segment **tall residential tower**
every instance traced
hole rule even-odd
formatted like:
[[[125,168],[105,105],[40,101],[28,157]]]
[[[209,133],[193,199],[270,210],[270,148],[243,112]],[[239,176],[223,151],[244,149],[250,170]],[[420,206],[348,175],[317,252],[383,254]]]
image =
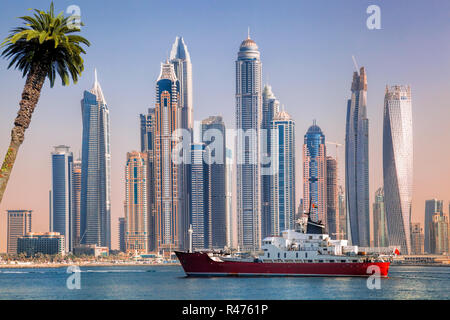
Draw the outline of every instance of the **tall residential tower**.
[[[155,127],[154,154],[154,170],[155,202],[154,207],[155,213],[155,246],[157,250],[171,250],[183,247],[182,238],[183,236],[181,228],[183,218],[180,211],[180,197],[181,177],[180,168],[182,164],[177,163],[172,159],[173,152],[178,141],[172,139],[172,133],[179,127],[178,123],[180,110],[178,100],[180,96],[180,83],[176,76],[173,64],[167,62],[161,64],[161,71],[156,84]]]
[[[202,121],[202,137],[206,147],[206,159],[209,159],[208,168],[208,184],[209,208],[211,223],[211,244],[213,248],[224,248],[227,244],[227,228],[226,185],[227,181],[226,170],[226,136],[225,125],[221,116],[211,116]]]
[[[432,231],[433,215],[436,213],[440,213],[440,215],[443,215],[443,204],[444,206],[443,200],[434,199],[430,199],[425,201],[425,205],[424,236],[424,251],[427,253],[432,253],[432,241],[431,237]]]
[[[265,85],[262,96],[262,100],[263,104],[262,109],[262,123],[261,127],[262,131],[261,150],[266,159],[271,159],[271,139],[272,121],[274,117],[279,111],[279,102],[273,93],[270,85]],[[270,199],[272,191],[272,187],[273,175],[269,174],[263,174],[261,178],[262,185],[261,190],[261,228],[262,238],[270,236],[272,232],[272,227],[271,223],[272,219],[271,206],[270,207],[271,201]],[[272,160],[267,163],[262,162],[262,168],[270,168],[272,165]]]
[[[66,251],[72,251],[73,239],[74,239],[73,228],[73,198],[73,155],[68,146],[61,145],[56,147],[51,156],[52,160],[52,202],[50,216],[50,220],[51,224],[50,229],[51,232],[58,232],[65,237],[65,244],[64,246]]]
[[[261,188],[260,131],[262,119],[262,67],[257,44],[249,36],[241,43],[236,64],[236,115],[237,145],[236,153],[237,165],[237,206],[239,247],[251,250],[259,249],[261,245]]]
[[[133,252],[146,253],[148,250],[148,232],[147,183],[147,153],[139,152],[128,152],[125,170],[125,217],[126,221],[125,238],[126,252]]]
[[[275,114],[271,123],[271,128],[273,132],[271,144],[271,153],[273,156],[274,166],[274,173],[272,177],[271,188],[270,206],[271,210],[271,229],[270,235],[279,236],[282,231],[295,229],[294,223],[296,207],[295,190],[295,123],[291,116],[286,111],[282,111]]]
[[[147,215],[148,227],[147,226],[148,234],[148,244],[147,249],[152,252],[155,248],[155,207],[155,194],[154,171],[154,162],[155,128],[156,124],[155,113],[155,108],[149,108],[147,114],[140,114],[140,134],[141,152],[146,153],[147,157],[147,207],[148,211]]]
[[[347,205],[347,219],[349,219],[349,224],[348,237],[352,244],[367,247],[370,245],[370,223],[369,200],[369,123],[367,116],[366,104],[367,88],[367,79],[364,67],[362,67],[359,73],[354,71],[351,89],[352,93],[347,105],[345,156],[346,161],[345,165]]]
[[[388,240],[387,228],[386,219],[386,214],[384,198],[384,193],[383,188],[379,188],[375,194],[375,199],[373,205],[373,219],[374,227],[373,225],[374,231],[374,247],[386,247],[389,245]]]
[[[192,135],[193,125],[193,99],[192,66],[189,52],[183,38],[177,36],[170,52],[170,62],[173,66],[175,75],[179,83],[179,90],[178,103],[179,113],[177,123],[177,128],[188,130]],[[179,175],[178,187],[179,205],[179,213],[181,218],[180,231],[180,243],[188,244],[188,230],[189,226],[188,222],[190,213],[190,201],[191,191],[190,187],[188,161],[189,157],[188,153],[189,149],[188,145],[185,145],[184,163],[178,167]],[[192,136],[190,142],[192,142]]]
[[[384,107],[383,130],[383,171],[387,225],[390,246],[400,246],[403,253],[407,254],[411,252],[411,239],[410,234],[411,212],[413,177],[413,144],[411,90],[409,86],[403,86],[398,85],[391,87],[386,87]]]
[[[32,210],[7,210],[7,254],[17,254],[17,244],[18,238],[25,235],[32,230]]]
[[[327,189],[327,231],[332,239],[339,239],[340,228],[339,227],[340,219],[339,221],[338,198],[338,164],[336,159],[330,156],[327,156],[326,161],[326,173],[327,177],[326,181]]]
[[[81,200],[80,210],[81,212],[80,233],[81,243],[86,244],[95,244],[101,246],[111,247],[111,232],[110,228],[111,222],[111,176],[110,129],[109,110],[100,85],[97,79],[97,73],[95,70],[95,78],[93,88],[89,91],[84,91],[84,96],[81,102],[83,128],[82,145]]]
[[[325,136],[315,120],[312,126],[310,126],[304,137],[303,156],[303,192],[304,196],[303,201],[303,207],[306,211],[311,207],[311,218],[315,221],[322,221],[323,224],[327,225],[327,205],[326,186],[327,178],[326,171],[327,167],[326,162],[326,153]],[[312,203],[310,205],[310,199]]]

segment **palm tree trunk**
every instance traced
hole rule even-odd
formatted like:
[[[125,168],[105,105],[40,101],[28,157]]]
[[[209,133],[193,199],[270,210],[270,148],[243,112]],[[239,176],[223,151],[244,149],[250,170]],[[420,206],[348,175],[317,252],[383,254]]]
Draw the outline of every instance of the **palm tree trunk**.
[[[32,114],[38,102],[40,95],[47,73],[44,67],[40,63],[35,63],[31,68],[28,74],[25,86],[22,94],[22,98],[19,104],[20,107],[16,118],[14,122],[14,126],[11,132],[11,137],[10,144],[4,159],[0,172],[0,204],[4,194],[20,145],[23,143],[25,135],[25,131],[30,125]]]

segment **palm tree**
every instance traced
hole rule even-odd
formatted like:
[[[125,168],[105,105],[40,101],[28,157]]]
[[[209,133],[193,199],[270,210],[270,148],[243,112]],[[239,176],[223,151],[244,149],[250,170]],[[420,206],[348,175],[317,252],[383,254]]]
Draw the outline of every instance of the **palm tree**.
[[[34,15],[20,17],[26,25],[12,29],[10,34],[0,46],[4,49],[1,55],[10,61],[8,68],[13,67],[21,71],[26,80],[25,86],[22,93],[22,98],[19,104],[19,110],[11,134],[10,144],[0,170],[0,204],[2,200],[20,145],[24,142],[25,131],[30,125],[32,114],[38,102],[45,79],[49,77],[50,87],[53,87],[58,73],[63,85],[70,85],[70,76],[75,84],[84,69],[84,63],[81,55],[86,53],[81,45],[91,46],[89,41],[82,37],[73,33],[80,32],[81,23],[77,27],[73,22],[74,17],[64,17],[63,12],[55,17],[53,1],[48,12],[34,9]]]

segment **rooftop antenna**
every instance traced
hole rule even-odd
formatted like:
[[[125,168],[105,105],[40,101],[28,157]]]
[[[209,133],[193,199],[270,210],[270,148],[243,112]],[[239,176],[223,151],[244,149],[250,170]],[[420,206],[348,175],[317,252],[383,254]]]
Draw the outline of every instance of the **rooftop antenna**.
[[[248,27],[248,35],[247,39],[250,39],[250,27]]]
[[[94,80],[95,82],[93,83],[97,83],[98,82],[97,77],[97,71],[95,67],[94,70]]]
[[[359,68],[357,64],[356,59],[354,55],[352,55],[352,58],[356,71],[358,74],[359,76]]]

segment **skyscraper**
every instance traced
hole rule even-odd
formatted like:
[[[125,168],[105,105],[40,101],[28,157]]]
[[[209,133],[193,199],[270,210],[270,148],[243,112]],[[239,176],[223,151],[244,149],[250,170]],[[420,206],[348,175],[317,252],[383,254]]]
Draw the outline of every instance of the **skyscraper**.
[[[147,153],[147,205],[148,211],[147,215],[148,225],[147,229],[148,233],[148,250],[151,251],[155,249],[156,242],[155,239],[155,194],[154,171],[154,163],[155,129],[156,125],[155,112],[155,108],[149,108],[147,114],[140,114],[140,132],[141,152]]]
[[[7,254],[17,254],[17,242],[19,237],[26,235],[26,233],[31,232],[32,218],[32,210],[7,210]]]
[[[345,168],[346,179],[347,211],[347,218],[349,222],[350,229],[348,233],[348,237],[352,244],[367,247],[370,243],[370,223],[369,200],[369,121],[367,117],[366,105],[367,87],[367,79],[364,67],[362,67],[359,73],[354,71],[351,89],[352,93],[347,105],[345,156],[346,161]]]
[[[424,237],[423,228],[422,228],[420,223],[412,223],[411,226],[411,248],[412,254],[414,254],[419,255],[424,254]]]
[[[373,212],[374,234],[374,247],[385,247],[389,246],[387,229],[386,216],[385,204],[384,199],[384,193],[383,188],[379,188],[375,194],[375,199],[373,205]]]
[[[186,129],[192,130],[193,126],[193,99],[192,76],[192,67],[190,55],[183,38],[177,36],[170,52],[170,63],[173,64],[176,77],[179,81],[180,85],[180,95],[179,106],[181,109],[181,120],[180,127]]]
[[[407,254],[411,251],[410,236],[411,207],[412,195],[413,173],[413,146],[412,123],[411,91],[410,87],[396,85],[390,88],[386,87],[384,108],[383,131],[383,171],[387,225],[390,246],[400,246],[403,253]]]
[[[432,215],[430,238],[430,245],[431,253],[437,254],[441,254],[448,253],[449,247],[449,237],[448,233],[449,229],[449,223],[448,216],[437,212]]]
[[[192,238],[192,249],[203,249],[210,248],[212,244],[212,218],[210,210],[210,191],[209,166],[204,162],[205,152],[205,144],[201,143],[193,143],[191,146],[191,161],[190,168],[191,172],[190,176],[191,186],[191,193],[190,214],[191,212],[190,222],[193,231]],[[222,225],[223,230],[226,225]]]
[[[193,123],[193,101],[192,68],[191,60],[189,52],[183,38],[177,36],[170,52],[170,62],[173,66],[175,75],[179,82],[179,90],[178,103],[179,113],[177,123],[178,128],[189,130],[192,135]],[[188,240],[190,197],[191,192],[190,187],[188,160],[189,156],[186,151],[185,158],[185,162],[178,167],[179,180],[177,184],[179,201],[179,205],[178,209],[181,221],[180,224],[180,244],[187,244]],[[184,150],[189,151],[190,149],[186,143]]]
[[[80,209],[81,199],[81,175],[82,165],[80,159],[73,162],[72,187],[72,230],[72,247],[76,246],[80,244],[80,225],[81,213]]]
[[[348,221],[346,211],[346,199],[344,189],[342,186],[339,186],[338,197],[338,201],[339,221],[339,235],[338,233],[339,238],[337,239],[347,239],[347,229]]]
[[[326,225],[327,221],[327,208],[326,185],[327,180],[326,171],[326,153],[325,136],[319,126],[318,127],[315,120],[312,126],[310,126],[304,137],[303,154],[303,206],[304,210],[308,210],[309,206],[311,209],[311,218],[315,221],[322,221],[322,223]],[[312,202],[310,207],[310,198]]]
[[[140,138],[141,152],[146,152],[149,150],[153,150],[154,140],[155,115],[155,108],[148,108],[148,114],[140,114]]]
[[[271,154],[273,155],[274,167],[274,173],[272,177],[270,205],[271,213],[271,230],[270,235],[278,236],[282,231],[294,229],[294,221],[296,208],[295,195],[295,123],[291,116],[285,111],[281,111],[276,113],[271,122],[271,128],[273,133],[271,144]]]
[[[155,202],[154,206],[155,214],[155,246],[158,251],[167,249],[171,250],[182,247],[183,243],[180,241],[183,236],[181,228],[182,220],[180,209],[180,169],[181,165],[173,160],[172,155],[178,141],[172,140],[172,133],[178,128],[179,110],[178,99],[180,95],[180,83],[176,77],[173,64],[167,62],[161,64],[161,71],[156,84],[155,127],[154,154],[154,168]]]
[[[237,140],[236,156],[237,162],[237,206],[239,247],[252,250],[260,248],[261,242],[261,188],[260,131],[262,119],[262,68],[258,46],[249,36],[241,43],[236,64],[236,118]]]
[[[126,252],[125,231],[126,229],[126,222],[124,217],[120,217],[119,220],[118,232],[119,238],[119,248],[120,252]]]
[[[50,215],[51,215],[50,222],[51,222],[50,231],[64,235],[64,247],[67,252],[72,251],[73,245],[73,218],[72,214],[73,210],[72,206],[73,202],[72,196],[73,192],[73,155],[68,146],[60,145],[55,147],[51,155],[52,161],[52,203]]]
[[[111,202],[111,183],[110,179],[111,167],[109,110],[100,85],[97,78],[97,73],[95,70],[95,78],[93,88],[89,91],[84,91],[84,96],[81,102],[83,125],[82,150],[81,195],[81,224],[80,222],[81,243],[86,244],[95,244],[101,246],[111,247],[111,242],[110,238],[111,234],[110,226]]]
[[[211,221],[211,244],[213,248],[224,248],[227,244],[226,185],[226,138],[225,125],[221,116],[212,116],[202,121],[202,133],[203,141],[207,147],[205,150],[208,154],[206,155],[207,159],[211,159],[208,169],[209,174],[207,178],[209,179],[209,209]]]
[[[147,188],[147,153],[135,152],[127,152],[127,161],[125,169],[126,199],[125,198],[126,222],[125,241],[127,252],[133,252],[146,253],[148,250],[148,227]]]
[[[267,159],[271,159],[271,137],[272,121],[274,117],[279,111],[279,103],[272,91],[272,87],[268,84],[264,86],[262,97],[262,121],[261,130],[262,128],[261,152],[265,155]],[[262,203],[261,206],[261,227],[262,239],[272,234],[272,228],[271,224],[272,218],[272,214],[270,204],[271,203],[270,199],[272,190],[271,186],[273,175],[269,174],[263,174],[261,178],[262,183],[261,192]],[[271,161],[265,164],[262,160],[261,166],[264,168],[268,168],[272,165]]]
[[[232,189],[233,183],[233,165],[232,150],[226,147],[226,219],[227,241],[227,246],[231,248],[236,247],[237,243],[236,234],[237,230],[236,229],[236,222],[237,224],[235,212],[233,209],[233,187]]]
[[[327,166],[326,171],[327,175],[327,179],[326,183],[327,187],[327,229],[329,234],[331,238],[335,239],[339,239],[339,231],[340,233],[339,225],[340,221],[339,217],[338,204],[338,164],[336,159],[328,155],[326,159]]]
[[[426,200],[425,203],[425,212],[424,229],[425,227],[424,234],[424,250],[427,254],[432,252],[431,247],[431,237],[430,237],[432,230],[432,218],[435,213],[438,212],[442,215],[443,215],[443,200],[432,199],[430,200]]]

